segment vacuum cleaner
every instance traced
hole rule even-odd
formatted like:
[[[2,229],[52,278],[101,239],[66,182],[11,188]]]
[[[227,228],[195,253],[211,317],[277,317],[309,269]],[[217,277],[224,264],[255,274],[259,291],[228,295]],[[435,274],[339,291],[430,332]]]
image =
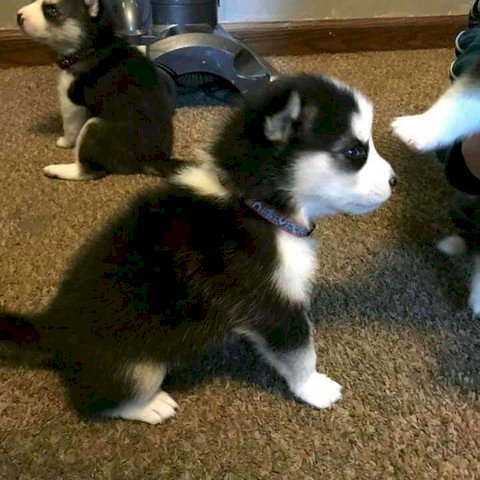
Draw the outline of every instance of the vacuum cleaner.
[[[164,69],[172,76],[178,87],[189,87],[198,88],[215,85],[220,89],[226,87],[241,94],[245,94],[274,79],[279,74],[271,65],[252,51],[240,40],[229,33],[218,24],[218,8],[221,0],[108,0],[115,17],[118,33],[143,50],[156,66]]]

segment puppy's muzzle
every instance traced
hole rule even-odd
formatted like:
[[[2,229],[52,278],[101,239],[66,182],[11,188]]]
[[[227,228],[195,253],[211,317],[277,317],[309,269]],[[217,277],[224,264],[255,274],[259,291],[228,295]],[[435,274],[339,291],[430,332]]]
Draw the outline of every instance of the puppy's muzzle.
[[[397,185],[398,181],[396,175],[394,174],[390,177],[389,182],[389,184],[391,188],[393,188]]]

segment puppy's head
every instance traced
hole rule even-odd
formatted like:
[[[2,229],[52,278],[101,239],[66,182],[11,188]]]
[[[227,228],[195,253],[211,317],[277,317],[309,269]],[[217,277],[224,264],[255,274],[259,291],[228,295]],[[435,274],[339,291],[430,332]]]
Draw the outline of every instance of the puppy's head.
[[[371,137],[373,114],[372,106],[362,95],[337,80],[324,77],[304,75],[274,82],[258,97],[252,101],[224,132],[224,138],[218,143],[215,155],[243,195],[256,197],[272,203],[278,208],[300,210],[310,219],[320,216],[337,213],[364,214],[374,210],[390,197],[392,187],[395,183],[395,175],[390,165],[377,153]]]
[[[99,18],[102,8],[100,0],[34,0],[33,2],[19,10],[17,14],[17,22],[22,30],[33,39],[48,45],[60,54],[65,54],[73,52],[83,47],[92,33],[93,27]]]

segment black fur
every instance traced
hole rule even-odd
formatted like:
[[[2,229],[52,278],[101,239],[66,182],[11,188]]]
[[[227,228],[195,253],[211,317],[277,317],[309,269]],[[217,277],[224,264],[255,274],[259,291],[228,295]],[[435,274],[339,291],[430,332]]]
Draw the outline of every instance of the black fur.
[[[95,124],[90,127],[80,146],[79,153],[79,161],[90,169],[118,173],[170,173],[171,164],[169,158],[172,152],[173,138],[172,120],[175,104],[175,88],[169,76],[159,70],[152,64],[135,48],[128,46],[120,38],[112,38],[112,43],[101,52],[96,53],[95,63],[84,70],[81,64],[74,65],[71,69],[75,75],[75,80],[68,93],[72,102],[87,108],[91,117],[98,117],[107,122],[100,124]]]

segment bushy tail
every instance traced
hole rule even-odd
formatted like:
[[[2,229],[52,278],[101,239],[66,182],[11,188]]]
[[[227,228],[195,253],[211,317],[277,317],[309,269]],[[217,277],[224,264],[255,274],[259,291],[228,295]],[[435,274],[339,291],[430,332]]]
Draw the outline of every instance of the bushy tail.
[[[41,337],[39,330],[34,324],[26,318],[2,312],[0,312],[0,341],[6,341],[11,342],[19,346],[31,349],[40,349]]]

